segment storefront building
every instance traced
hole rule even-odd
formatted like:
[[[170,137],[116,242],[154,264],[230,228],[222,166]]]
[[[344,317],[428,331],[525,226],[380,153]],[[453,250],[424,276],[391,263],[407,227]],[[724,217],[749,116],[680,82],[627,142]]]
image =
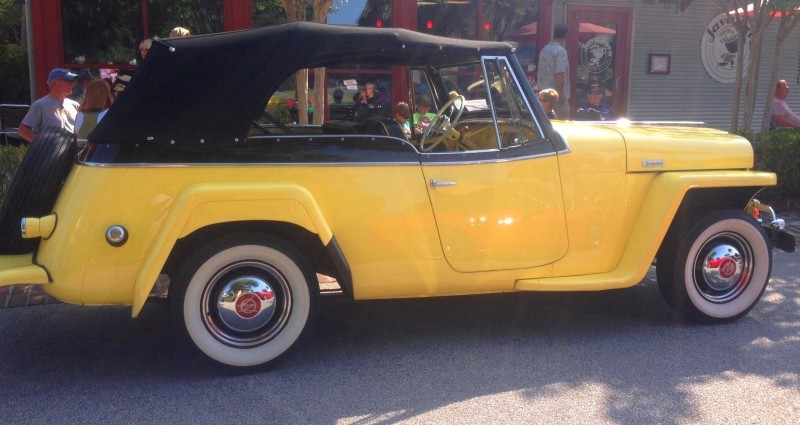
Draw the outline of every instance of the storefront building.
[[[335,0],[327,20],[328,24],[405,28],[422,32],[460,38],[509,41],[515,45],[531,82],[535,84],[537,53],[549,41],[555,23],[566,22],[570,29],[566,42],[571,68],[571,85],[573,112],[584,100],[588,88],[595,83],[603,88],[603,101],[611,105],[617,116],[637,120],[701,121],[712,127],[726,129],[730,128],[736,44],[722,10],[709,0],[605,0],[601,2],[576,0],[522,0],[515,2],[500,0]],[[72,1],[64,0],[31,0],[36,88],[37,97],[46,93],[46,76],[50,68],[90,69],[96,74],[102,69],[132,69],[139,63],[138,44],[142,39],[166,36],[175,25],[189,28],[193,35],[253,28],[285,22],[285,14],[278,2],[259,0],[198,0],[179,2],[163,0]],[[407,90],[395,69],[378,67],[374,69],[328,69],[327,91],[349,82],[377,81],[379,89],[390,92],[393,99],[402,99]],[[797,95],[800,91],[800,35],[793,34],[783,45],[778,75],[796,89],[788,100],[791,107],[800,109]],[[773,24],[765,38],[760,81],[754,125],[759,126],[765,97],[773,92],[767,85],[777,24]]]

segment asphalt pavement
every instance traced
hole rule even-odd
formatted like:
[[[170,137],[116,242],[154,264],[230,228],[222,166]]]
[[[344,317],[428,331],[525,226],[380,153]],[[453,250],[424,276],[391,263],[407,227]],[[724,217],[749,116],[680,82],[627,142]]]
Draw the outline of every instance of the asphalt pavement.
[[[167,308],[162,304],[148,305],[138,319],[131,319],[127,307],[85,307],[60,304],[0,310],[0,424],[94,423],[157,424],[253,423],[284,424],[408,424],[563,423],[624,424],[631,423],[692,424],[754,423],[777,424],[800,422],[800,255],[775,252],[772,280],[760,303],[745,317],[730,325],[704,326],[686,322],[662,301],[652,274],[633,288],[595,293],[523,293],[480,296],[350,303],[328,300],[323,304],[319,323],[309,343],[281,365],[268,370],[242,371],[219,366],[189,347],[177,344],[167,324]]]

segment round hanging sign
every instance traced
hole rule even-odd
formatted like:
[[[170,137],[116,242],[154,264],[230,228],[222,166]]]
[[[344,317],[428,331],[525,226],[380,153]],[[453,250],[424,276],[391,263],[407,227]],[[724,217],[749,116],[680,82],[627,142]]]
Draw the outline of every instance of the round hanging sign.
[[[701,55],[704,66],[708,74],[717,81],[724,83],[731,83],[735,82],[739,44],[739,35],[734,25],[734,18],[726,13],[721,13],[709,22],[704,32],[701,43]],[[749,30],[744,45],[743,66],[743,76],[746,76],[747,70],[746,65],[749,59],[750,35]]]

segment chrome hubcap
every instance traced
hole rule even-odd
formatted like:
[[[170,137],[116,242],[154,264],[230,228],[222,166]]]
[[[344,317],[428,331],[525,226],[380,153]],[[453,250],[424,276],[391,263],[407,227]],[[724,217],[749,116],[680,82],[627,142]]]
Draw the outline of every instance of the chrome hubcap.
[[[268,282],[256,276],[244,276],[230,281],[224,286],[217,299],[217,305],[221,321],[231,329],[241,332],[248,332],[258,329],[267,323],[275,313],[275,297],[274,292]]]
[[[714,303],[723,303],[731,301],[737,297],[746,289],[752,275],[753,255],[751,248],[742,237],[733,233],[723,233],[715,236],[705,243],[698,252],[695,261],[695,285],[700,295],[707,300]]]
[[[246,261],[230,265],[216,273],[204,290],[201,308],[204,324],[214,337],[225,344],[238,347],[251,347],[267,342],[280,332],[285,325],[291,311],[291,292],[287,281],[279,271],[267,264],[254,261]]]

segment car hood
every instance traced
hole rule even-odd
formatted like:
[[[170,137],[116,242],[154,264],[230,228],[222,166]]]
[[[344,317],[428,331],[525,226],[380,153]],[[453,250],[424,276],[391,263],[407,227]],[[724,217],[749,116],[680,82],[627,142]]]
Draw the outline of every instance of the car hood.
[[[571,149],[580,149],[584,143],[591,144],[592,137],[599,136],[607,139],[610,133],[618,133],[627,150],[626,167],[628,172],[646,172],[674,170],[729,169],[749,169],[753,167],[753,147],[747,139],[720,130],[702,127],[630,124],[594,124],[574,122],[566,122],[562,124],[555,124],[555,128],[564,136]]]

